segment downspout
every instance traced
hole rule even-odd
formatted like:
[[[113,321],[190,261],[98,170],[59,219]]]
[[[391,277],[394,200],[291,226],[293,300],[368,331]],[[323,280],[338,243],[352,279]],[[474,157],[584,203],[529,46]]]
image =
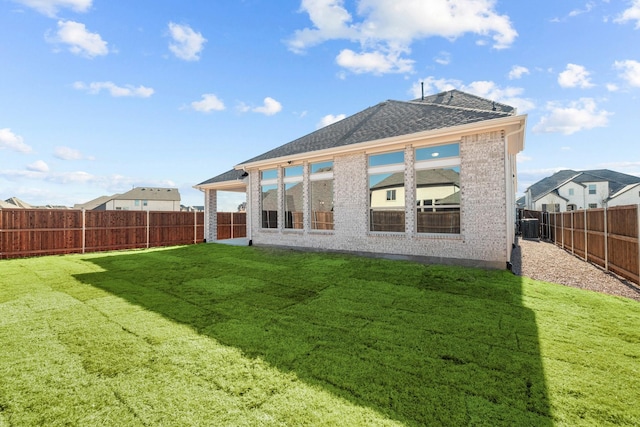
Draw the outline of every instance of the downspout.
[[[514,187],[513,171],[508,146],[508,141],[510,136],[523,132],[524,128],[524,124],[522,122],[517,129],[511,132],[505,134],[504,138],[505,144],[505,189],[511,188],[511,193],[515,194],[516,189]],[[513,247],[515,244],[515,217],[511,211],[515,209],[515,199],[512,204],[510,194],[508,194],[506,202],[506,212],[507,224],[510,220],[514,223],[512,225],[513,236],[506,236],[506,253],[508,256],[506,262],[506,268],[511,271],[512,265],[510,257]],[[508,205],[513,204],[513,207]]]
[[[252,247],[252,207],[251,209],[252,203],[252,177],[251,173],[248,173],[248,183],[247,200],[246,207],[247,223],[248,231],[247,229],[248,245]]]

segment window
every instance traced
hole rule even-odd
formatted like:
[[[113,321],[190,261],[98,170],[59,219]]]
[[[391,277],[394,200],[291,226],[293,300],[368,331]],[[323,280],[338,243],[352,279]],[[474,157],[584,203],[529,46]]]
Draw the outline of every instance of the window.
[[[393,232],[405,232],[405,207],[404,166],[404,151],[398,151],[389,153],[369,155],[369,198],[370,202],[369,227],[370,231]]]
[[[140,206],[140,200],[138,199],[136,199],[134,203],[135,206]]]
[[[594,184],[589,184],[588,187],[588,193],[591,195],[595,195],[596,193],[596,185]]]
[[[310,165],[310,177],[309,194],[311,217],[311,228],[315,230],[334,230],[333,203],[333,161],[327,161],[325,162],[315,163]]]
[[[416,213],[417,217],[416,221],[418,233],[460,234],[460,170],[459,143],[453,143],[439,146],[419,148],[415,151],[416,162],[415,167],[415,175],[417,208]]]
[[[284,189],[284,227],[290,229],[301,229],[304,227],[303,216],[303,166],[292,166],[283,169],[284,175],[283,181]]]
[[[591,209],[596,209],[598,207],[597,203],[589,203],[588,208]]]
[[[143,200],[143,206],[148,206],[148,200]]]
[[[568,190],[569,197],[570,196],[574,196],[574,189],[572,188]]]
[[[269,229],[278,227],[278,216],[277,169],[272,169],[270,170],[261,171],[261,197],[260,201],[261,205],[262,223],[262,228]]]

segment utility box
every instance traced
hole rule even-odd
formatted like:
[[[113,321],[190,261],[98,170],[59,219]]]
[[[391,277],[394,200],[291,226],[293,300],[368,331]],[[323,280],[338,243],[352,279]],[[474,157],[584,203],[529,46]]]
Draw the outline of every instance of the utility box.
[[[539,220],[536,218],[526,218],[521,220],[521,227],[522,237],[525,239],[539,239]]]

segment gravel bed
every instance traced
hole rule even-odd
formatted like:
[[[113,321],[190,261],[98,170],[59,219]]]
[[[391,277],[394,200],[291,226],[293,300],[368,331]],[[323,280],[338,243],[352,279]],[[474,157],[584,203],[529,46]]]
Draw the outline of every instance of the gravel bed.
[[[512,270],[515,274],[543,281],[620,296],[640,301],[640,286],[579,258],[552,243],[537,240],[519,239],[517,245],[512,254]]]

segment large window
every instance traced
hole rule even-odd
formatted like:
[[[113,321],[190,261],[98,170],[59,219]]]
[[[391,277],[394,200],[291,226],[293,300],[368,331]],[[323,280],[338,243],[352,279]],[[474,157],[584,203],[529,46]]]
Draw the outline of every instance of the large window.
[[[393,232],[405,232],[405,194],[404,171],[404,151],[399,151],[369,156],[369,198],[370,202],[369,211],[369,221],[370,231]]]
[[[261,200],[262,228],[278,228],[278,205],[277,182],[277,169],[269,169],[261,172]]]
[[[310,164],[310,195],[309,195],[311,214],[311,228],[315,230],[334,230],[333,203],[333,161],[327,161],[325,162]]]
[[[415,149],[416,216],[417,233],[460,234],[460,170],[459,143],[442,145]]]
[[[303,166],[292,166],[283,169],[284,175],[283,181],[284,191],[284,227],[290,229],[303,229],[304,225],[303,218]]]

